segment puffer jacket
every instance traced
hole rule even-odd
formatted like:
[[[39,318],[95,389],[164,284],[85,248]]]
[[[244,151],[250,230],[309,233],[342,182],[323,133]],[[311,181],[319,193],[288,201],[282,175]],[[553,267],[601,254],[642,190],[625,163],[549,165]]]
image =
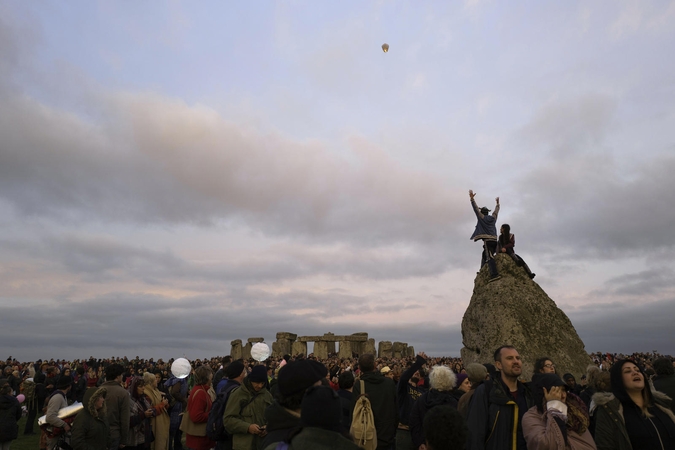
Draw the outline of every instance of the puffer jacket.
[[[232,450],[254,450],[261,447],[261,438],[257,435],[248,434],[248,429],[251,424],[255,424],[262,426],[266,424],[265,411],[268,406],[272,404],[273,400],[272,395],[265,387],[256,393],[248,379],[245,379],[240,388],[232,391],[229,398],[225,409],[223,422],[224,426],[228,433],[232,435]]]
[[[0,396],[0,443],[8,442],[17,439],[18,435],[18,421],[21,417],[22,414],[20,405],[17,399],[11,395],[8,394]]]
[[[107,419],[107,414],[105,402],[102,408],[97,411],[95,407],[96,401],[101,397],[106,397],[106,388],[102,387],[91,387],[85,393],[83,399],[83,410],[78,413],[75,419],[72,427],[71,444],[74,450],[107,450],[110,442],[110,431]]]

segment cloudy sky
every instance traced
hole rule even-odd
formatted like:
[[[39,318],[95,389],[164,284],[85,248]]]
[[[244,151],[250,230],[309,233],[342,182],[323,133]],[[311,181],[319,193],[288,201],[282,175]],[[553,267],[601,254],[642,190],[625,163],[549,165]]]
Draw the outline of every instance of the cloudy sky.
[[[653,351],[675,354],[675,275],[673,227],[675,218],[675,1],[457,2],[317,1],[253,2],[0,1],[0,338],[4,355],[21,359],[126,356],[195,358],[229,353],[231,340],[262,336],[271,344],[278,330],[307,335],[366,331],[377,340],[403,341],[431,354],[459,355],[461,318],[470,298],[482,246],[469,240],[475,221],[466,192],[476,190],[478,203],[493,207],[496,195],[501,197],[500,223],[511,223],[519,252],[537,274],[536,281],[570,317],[589,351]]]

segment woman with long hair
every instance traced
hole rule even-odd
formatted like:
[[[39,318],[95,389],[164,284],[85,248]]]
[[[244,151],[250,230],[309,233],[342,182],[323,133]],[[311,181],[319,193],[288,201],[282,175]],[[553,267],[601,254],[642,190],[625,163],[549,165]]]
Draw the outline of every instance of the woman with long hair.
[[[662,450],[675,449],[675,416],[669,407],[670,398],[657,391],[652,391],[644,371],[632,361],[626,359],[615,362],[610,371],[611,393],[598,392],[592,397],[596,407],[594,412],[595,420],[595,439],[599,450]]]
[[[537,373],[533,376],[531,385],[534,404],[523,416],[522,427],[528,450],[595,450],[596,446],[589,430],[590,419],[583,401],[575,395],[567,393],[567,387],[556,373]]]
[[[129,386],[128,390],[131,400],[130,405],[131,409],[130,414],[130,425],[126,448],[127,449],[141,450],[150,448],[153,438],[151,419],[155,416],[155,410],[152,406],[149,399],[145,394],[145,381],[139,377],[132,377],[129,381]]]
[[[215,396],[215,392],[212,387],[213,373],[212,369],[207,365],[201,365],[195,369],[195,385],[192,389],[189,395],[188,400],[187,410],[183,417],[180,429],[186,433],[186,444],[189,449],[196,450],[209,450],[217,444],[206,436],[206,426]]]
[[[145,372],[143,379],[145,381],[144,392],[147,395],[154,410],[154,415],[151,419],[152,430],[154,435],[154,440],[151,445],[151,450],[168,450],[169,433],[170,419],[166,409],[168,405],[168,401],[165,396],[161,393],[157,387],[157,379],[153,373]]]
[[[536,274],[532,273],[529,267],[521,257],[515,253],[514,249],[515,245],[515,235],[510,232],[510,225],[506,224],[503,224],[500,229],[500,235],[498,239],[497,249],[497,253],[505,253],[511,257],[515,261],[517,265],[523,267],[530,278],[533,279]]]

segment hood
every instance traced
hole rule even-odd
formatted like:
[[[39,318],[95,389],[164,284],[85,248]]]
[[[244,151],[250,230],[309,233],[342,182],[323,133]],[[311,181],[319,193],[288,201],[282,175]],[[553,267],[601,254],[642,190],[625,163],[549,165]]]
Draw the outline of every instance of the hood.
[[[86,390],[82,401],[84,409],[87,413],[94,417],[104,416],[106,413],[106,408],[105,401],[102,409],[100,413],[96,411],[95,404],[97,400],[101,397],[106,397],[107,391],[105,387],[93,387]]]
[[[432,389],[425,394],[424,405],[429,409],[433,407],[447,404],[452,403],[456,405],[457,402],[453,395],[451,391],[439,391],[435,389]]]
[[[613,393],[609,392],[597,392],[592,396],[592,400],[596,406],[603,406],[614,400],[616,398]]]
[[[361,375],[361,379],[370,383],[376,384],[380,384],[384,382],[386,379],[386,377],[380,373],[376,371],[374,372],[370,372],[364,373]],[[355,385],[359,383],[358,379],[357,381],[356,379],[355,384]],[[366,394],[367,392],[367,387],[366,389]]]
[[[8,395],[4,395],[0,396],[0,409],[8,409],[14,405],[18,405],[18,401],[14,396],[7,394]]]
[[[300,413],[295,412],[287,409],[282,406],[275,400],[273,403],[266,408],[264,415],[268,425],[268,432],[270,431],[282,429],[291,429],[300,426]]]

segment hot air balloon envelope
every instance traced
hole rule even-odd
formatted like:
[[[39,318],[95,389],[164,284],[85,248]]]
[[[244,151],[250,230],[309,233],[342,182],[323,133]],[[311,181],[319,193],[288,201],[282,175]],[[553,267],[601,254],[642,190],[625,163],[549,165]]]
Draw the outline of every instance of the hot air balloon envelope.
[[[385,42],[382,46],[382,48],[383,52],[387,53],[389,49],[389,45],[386,43]]]

